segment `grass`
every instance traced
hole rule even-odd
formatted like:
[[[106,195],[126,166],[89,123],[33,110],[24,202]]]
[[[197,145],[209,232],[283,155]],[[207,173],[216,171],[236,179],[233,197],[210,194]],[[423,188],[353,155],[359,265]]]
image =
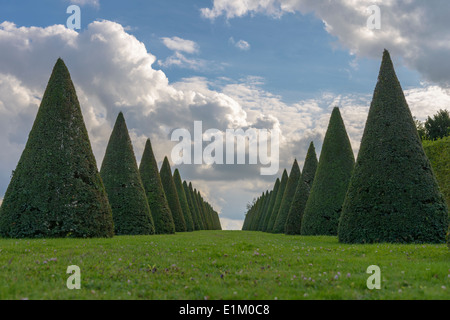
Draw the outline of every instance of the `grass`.
[[[32,240],[0,239],[0,299],[217,299],[404,299],[450,299],[450,252],[446,245],[395,245],[391,244],[359,245],[346,245],[338,243],[336,237],[309,237],[268,234],[259,232],[229,231],[199,231],[172,235],[138,236],[117,236],[111,239],[37,239]],[[67,290],[66,281],[69,276],[66,272],[68,265],[78,265],[81,270],[81,290]],[[369,265],[378,265],[381,269],[381,290],[369,290],[366,285],[369,275],[365,272]]]

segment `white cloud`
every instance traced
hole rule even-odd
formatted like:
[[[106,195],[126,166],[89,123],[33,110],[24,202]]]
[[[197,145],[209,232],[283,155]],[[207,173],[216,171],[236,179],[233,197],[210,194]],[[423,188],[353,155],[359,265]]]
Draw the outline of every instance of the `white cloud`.
[[[243,51],[247,51],[250,50],[250,45],[247,41],[243,40],[242,39],[236,42],[233,37],[230,37],[229,40],[229,42],[235,46],[237,48]]]
[[[329,1],[324,6],[323,1],[309,0],[250,0],[246,1],[228,0],[213,0],[213,8],[204,8],[200,11],[205,18],[214,19],[223,15],[228,19],[255,14],[265,14],[277,18],[288,12],[313,13],[322,21],[327,32],[338,38],[340,44],[358,57],[367,57],[379,59],[384,48],[388,49],[393,56],[400,56],[408,67],[420,72],[426,79],[444,86],[450,86],[450,36],[448,32],[450,28],[450,20],[447,13],[450,12],[450,2],[446,0],[437,0],[432,3],[419,0],[397,1],[392,0],[386,1],[363,0],[359,1],[351,0]],[[381,30],[371,30],[367,28],[367,20],[371,13],[367,11],[367,7],[376,3],[381,9]]]
[[[100,0],[69,0],[70,2],[70,3],[82,6],[87,5],[89,5],[98,8],[100,7]]]
[[[191,40],[188,40],[177,37],[170,37],[172,38],[165,37],[161,38],[161,39],[165,46],[171,50],[179,52],[184,52],[192,54],[194,53],[198,53],[199,49],[199,47],[197,43]]]

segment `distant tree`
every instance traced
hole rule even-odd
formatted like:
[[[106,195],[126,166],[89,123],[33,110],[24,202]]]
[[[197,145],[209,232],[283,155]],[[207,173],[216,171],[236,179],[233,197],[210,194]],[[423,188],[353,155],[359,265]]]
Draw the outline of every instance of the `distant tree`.
[[[267,210],[267,211],[264,218],[263,225],[261,231],[266,232],[271,214],[273,210],[277,196],[279,188],[281,183],[279,178],[278,177],[275,183]]]
[[[0,212],[0,235],[5,237],[20,238],[64,237],[112,237],[114,233],[112,213],[103,182],[99,173],[83,118],[77,95],[68,70],[62,59],[58,59],[53,69],[25,147],[4,197]]]
[[[111,205],[114,224],[115,234],[120,235],[145,235],[154,234],[155,230],[154,225],[144,187],[140,176],[131,141],[123,114],[120,111],[106,149],[100,172],[102,178],[105,186],[109,201]]]
[[[427,131],[424,125],[424,123],[417,119],[418,118],[413,117],[414,122],[419,136],[421,140],[423,140],[427,139]]]
[[[439,112],[432,117],[434,118],[428,117],[424,125],[426,132],[426,137],[430,140],[434,140],[442,138],[446,136],[450,135],[450,114],[448,110],[440,110]]]

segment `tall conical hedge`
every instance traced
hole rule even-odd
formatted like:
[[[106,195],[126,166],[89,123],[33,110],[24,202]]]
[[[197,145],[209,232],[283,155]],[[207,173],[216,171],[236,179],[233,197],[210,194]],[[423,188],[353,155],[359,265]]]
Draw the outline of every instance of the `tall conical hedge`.
[[[182,232],[186,231],[186,223],[184,219],[183,212],[179,200],[177,192],[173,178],[170,165],[167,157],[165,157],[161,168],[160,173],[161,180],[164,190],[172,215],[174,222],[176,232]]]
[[[84,122],[76,92],[68,70],[62,59],[58,59],[54,67],[26,145],[4,197],[0,212],[0,235],[5,237],[22,238],[53,237],[111,237],[114,233],[113,221],[111,210],[102,180],[100,176]]]
[[[266,232],[271,214],[273,210],[277,196],[279,188],[281,183],[279,178],[278,177],[273,188],[271,197],[264,220],[263,225],[261,231]]]
[[[194,230],[199,230],[201,229],[195,209],[192,199],[192,198],[188,185],[186,181],[183,181],[183,188],[185,192],[186,197],[190,213],[191,213],[192,220],[193,222]]]
[[[296,159],[295,159],[290,172],[282,200],[278,214],[276,219],[274,225],[272,232],[275,233],[284,233],[285,229],[286,222],[289,212],[299,181],[301,178],[301,173]]]
[[[344,204],[339,229],[339,241],[347,243],[369,243],[378,242],[411,243],[444,243],[448,224],[448,210],[435,178],[429,161],[425,154],[410,111],[394,69],[389,53],[385,49],[378,78],[361,143],[357,161]]]
[[[296,192],[291,205],[285,227],[285,233],[289,235],[296,235],[300,234],[303,215],[306,204],[315,175],[318,163],[313,142],[311,142],[305,160],[302,173],[301,178],[297,187]]]
[[[186,230],[189,231],[194,231],[195,227],[194,226],[192,215],[188,204],[187,197],[184,190],[180,174],[178,169],[175,169],[173,177],[179,200],[183,214],[186,225]]]
[[[196,193],[193,187],[191,181],[189,184],[189,191],[192,199],[193,205],[195,209],[195,215],[198,222],[199,228],[199,230],[205,230],[205,225],[204,225],[200,210],[198,206],[197,198],[196,197]]]
[[[281,180],[280,185],[275,202],[273,209],[270,215],[269,221],[266,230],[266,232],[272,232],[281,204],[285,189],[288,181],[288,176],[287,171],[288,170],[284,169]]]
[[[305,208],[301,225],[301,235],[337,235],[337,230],[343,203],[355,162],[353,153],[349,139],[342,119],[340,113],[339,108],[335,107],[332,112],[327,131],[325,136],[319,161],[313,184]]]
[[[175,227],[171,212],[164,192],[156,160],[151,145],[150,139],[147,139],[143,155],[139,167],[141,178],[146,194],[153,219],[155,228],[155,234],[171,234],[175,233]]]
[[[120,112],[118,116],[107,146],[106,152],[101,167],[100,174],[103,180],[108,197],[112,210],[115,234],[120,235],[145,235],[154,234],[155,230],[148,202],[139,172],[134,153],[131,141],[123,114]]]

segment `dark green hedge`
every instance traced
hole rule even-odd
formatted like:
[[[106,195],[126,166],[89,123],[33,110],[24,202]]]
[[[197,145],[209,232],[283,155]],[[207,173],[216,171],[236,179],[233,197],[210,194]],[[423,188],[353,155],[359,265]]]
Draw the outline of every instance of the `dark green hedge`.
[[[296,159],[295,159],[290,172],[282,200],[278,214],[276,219],[274,225],[272,232],[275,233],[284,233],[287,219],[289,212],[299,181],[301,178],[301,173]]]
[[[340,114],[339,108],[335,107],[332,112],[327,131],[325,136],[317,169],[304,212],[301,225],[301,235],[337,235],[338,224],[344,199],[355,162],[353,153],[349,139],[346,131],[345,126]]]
[[[176,189],[173,179],[170,165],[167,157],[165,157],[161,168],[160,173],[161,180],[164,190],[172,215],[175,227],[176,232],[182,232],[186,231],[186,225],[181,207]]]
[[[157,163],[151,145],[150,139],[147,139],[141,162],[139,168],[141,178],[146,194],[153,219],[155,228],[155,233],[160,234],[171,234],[175,233],[175,228],[172,216],[164,191],[158,169]]]
[[[265,215],[262,228],[261,231],[266,232],[273,208],[275,204],[279,188],[281,183],[279,178],[277,178],[277,179],[274,186],[269,204],[266,212]]]
[[[179,199],[179,200],[183,214],[186,225],[186,230],[189,231],[194,231],[195,227],[194,226],[192,215],[190,210],[185,192],[183,186],[180,174],[178,169],[175,169],[174,173],[173,178]]]
[[[112,237],[114,233],[112,214],[103,183],[98,171],[76,93],[69,72],[62,59],[58,59],[54,67],[26,145],[4,197],[0,212],[0,235],[4,237],[23,238],[52,237]]]
[[[317,167],[318,163],[316,154],[313,142],[311,142],[305,159],[302,175],[297,187],[289,212],[285,227],[285,233],[289,235],[296,235],[300,234],[301,230],[301,224],[306,203],[309,196],[311,186],[314,180],[315,174]]]
[[[155,231],[153,221],[144,188],[140,176],[131,141],[123,114],[120,112],[118,116],[107,146],[100,173],[103,180],[111,207],[114,223],[115,235],[145,235],[154,234]]]
[[[266,230],[266,232],[272,232],[281,204],[285,189],[287,184],[288,178],[287,170],[285,169],[284,169],[281,180],[280,185],[275,202],[273,209],[270,215],[269,221]]]
[[[374,93],[361,143],[359,154],[344,204],[339,229],[339,241],[346,243],[365,243],[382,242],[405,243],[444,243],[448,227],[448,213],[444,198],[439,190],[430,162],[424,152],[418,133],[388,52],[384,52],[377,83]]]

